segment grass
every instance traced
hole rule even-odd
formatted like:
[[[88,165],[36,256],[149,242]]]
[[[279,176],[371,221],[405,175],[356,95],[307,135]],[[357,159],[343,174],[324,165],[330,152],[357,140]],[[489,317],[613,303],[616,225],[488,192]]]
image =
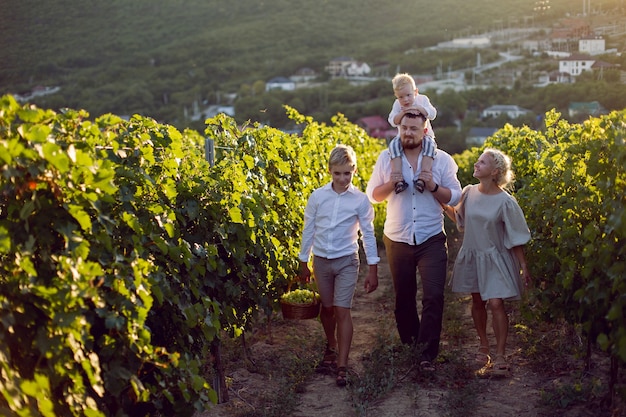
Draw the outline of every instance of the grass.
[[[602,397],[606,396],[606,387],[599,378],[588,378],[578,374],[572,381],[566,382],[559,379],[555,379],[552,384],[541,392],[541,404],[554,409],[565,409],[576,405],[597,403]]]
[[[371,351],[363,357],[361,366],[363,370],[360,374],[354,373],[350,375],[348,388],[353,408],[358,416],[365,416],[371,406],[375,404],[397,386],[398,382],[405,378],[412,369],[411,360],[412,350],[398,344],[398,339],[389,333],[385,334],[385,329],[389,330],[390,326],[380,326],[381,335],[377,340]]]
[[[615,398],[611,398],[609,390],[610,357],[592,343],[588,352],[587,342],[583,330],[562,320],[552,323],[545,322],[534,316],[531,307],[525,307],[511,322],[511,326],[521,350],[521,354],[527,359],[527,365],[535,372],[545,377],[545,382],[540,391],[540,405],[550,410],[556,415],[567,411],[572,416],[578,412],[582,415],[592,415],[603,417],[626,415],[626,395],[622,392],[618,392]],[[618,387],[626,386],[626,376],[623,371],[616,382]]]
[[[258,330],[249,334],[244,345],[242,338],[234,339],[223,336],[222,361],[226,364],[227,374],[232,375],[232,371],[247,372],[246,376],[230,377],[227,381],[230,400],[226,405],[229,415],[239,417],[282,417],[294,411],[298,405],[298,395],[302,393],[305,382],[313,373],[318,359],[318,352],[322,350],[322,340],[315,321],[310,327],[292,320],[274,321],[268,325],[259,324]],[[215,372],[209,368],[206,378],[212,380]],[[276,333],[282,340],[273,340],[271,333]]]

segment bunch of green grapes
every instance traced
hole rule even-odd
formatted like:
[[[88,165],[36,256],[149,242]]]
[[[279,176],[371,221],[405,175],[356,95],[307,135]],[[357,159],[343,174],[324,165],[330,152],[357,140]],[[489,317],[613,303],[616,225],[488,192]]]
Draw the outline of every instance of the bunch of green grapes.
[[[282,301],[294,304],[310,304],[314,303],[315,299],[319,299],[319,295],[310,290],[306,289],[296,289],[286,293],[282,295],[281,299]]]

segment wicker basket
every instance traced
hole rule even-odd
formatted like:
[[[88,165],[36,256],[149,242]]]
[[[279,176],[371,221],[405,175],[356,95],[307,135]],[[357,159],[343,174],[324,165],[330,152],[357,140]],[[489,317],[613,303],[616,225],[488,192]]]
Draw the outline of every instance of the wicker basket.
[[[300,304],[287,302],[287,301],[280,300],[283,318],[288,319],[312,319],[318,317],[321,307],[321,303],[318,296],[316,296],[311,304]],[[287,292],[291,291],[291,286],[294,281],[289,282]]]
[[[312,319],[317,317],[320,312],[321,304],[318,299],[314,303],[308,304],[297,304],[281,301],[281,308],[284,319]]]

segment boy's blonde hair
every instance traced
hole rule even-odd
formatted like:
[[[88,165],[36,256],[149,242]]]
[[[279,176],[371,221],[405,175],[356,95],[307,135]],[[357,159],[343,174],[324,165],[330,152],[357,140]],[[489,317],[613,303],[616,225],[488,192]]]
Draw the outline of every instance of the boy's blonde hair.
[[[340,165],[349,164],[356,169],[357,165],[356,154],[352,147],[347,145],[339,144],[331,151],[329,159],[329,167],[332,167],[334,165]]]
[[[397,91],[406,85],[410,85],[412,90],[416,89],[415,81],[412,76],[407,73],[399,73],[394,76],[392,80],[393,91]]]

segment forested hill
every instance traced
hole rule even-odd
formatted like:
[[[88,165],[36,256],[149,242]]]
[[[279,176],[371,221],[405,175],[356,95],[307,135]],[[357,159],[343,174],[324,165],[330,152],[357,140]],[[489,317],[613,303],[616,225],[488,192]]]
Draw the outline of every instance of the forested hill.
[[[36,85],[61,86],[61,92],[41,99],[40,104],[54,108],[63,107],[85,108],[94,115],[110,111],[120,114],[141,113],[168,121],[177,118],[183,107],[195,100],[213,100],[218,92],[236,91],[239,85],[267,79],[279,75],[288,76],[301,67],[310,67],[321,72],[330,58],[345,55],[371,63],[387,62],[393,65],[407,49],[424,47],[458,36],[478,33],[495,25],[503,26],[532,17],[537,20],[562,16],[566,9],[575,7],[570,0],[552,0],[550,12],[543,16],[533,12],[536,1],[504,0],[437,0],[397,0],[386,2],[371,0],[235,0],[119,0],[97,1],[59,0],[3,0],[0,6],[0,94],[29,91]],[[608,7],[618,0],[594,2],[594,7]]]

